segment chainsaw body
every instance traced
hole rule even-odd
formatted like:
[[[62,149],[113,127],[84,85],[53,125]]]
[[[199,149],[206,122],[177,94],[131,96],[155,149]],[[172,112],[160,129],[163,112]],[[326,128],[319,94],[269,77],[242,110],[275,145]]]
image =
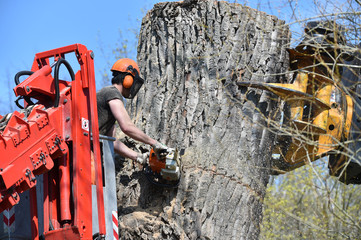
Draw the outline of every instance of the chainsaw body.
[[[149,159],[149,165],[145,169],[145,173],[149,181],[154,184],[165,187],[177,187],[180,181],[181,175],[180,171],[181,155],[177,149],[168,148],[167,152],[156,154],[154,150],[151,148]]]

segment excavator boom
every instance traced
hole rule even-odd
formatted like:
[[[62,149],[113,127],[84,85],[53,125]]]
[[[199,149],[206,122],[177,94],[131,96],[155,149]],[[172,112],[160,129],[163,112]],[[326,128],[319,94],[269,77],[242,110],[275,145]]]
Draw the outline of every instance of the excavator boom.
[[[282,125],[275,128],[277,135],[276,146],[271,163],[274,174],[284,173],[302,166],[312,161],[328,156],[330,174],[338,177],[340,181],[346,183],[361,184],[361,156],[358,152],[360,147],[358,143],[361,136],[360,131],[361,127],[360,122],[360,67],[361,63],[360,46],[351,46],[347,44],[341,28],[334,22],[309,22],[305,30],[305,37],[295,49],[288,49],[289,55],[290,67],[294,75],[290,83],[264,83],[242,82],[237,83],[240,88],[247,87],[261,89],[271,92],[280,98],[285,103],[286,109],[283,113]]]

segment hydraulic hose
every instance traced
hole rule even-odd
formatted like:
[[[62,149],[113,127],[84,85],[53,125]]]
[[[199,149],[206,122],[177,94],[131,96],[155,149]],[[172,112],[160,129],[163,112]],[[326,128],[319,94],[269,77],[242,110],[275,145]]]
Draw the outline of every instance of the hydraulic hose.
[[[62,63],[63,64],[66,66],[66,67],[71,77],[72,82],[75,78],[74,72],[72,68],[68,62],[63,58],[61,58],[56,62],[54,72],[55,90],[55,96],[54,107],[58,107],[59,105],[60,96],[59,83],[59,69]]]
[[[29,71],[28,71],[24,70],[26,71],[21,71],[16,74],[14,78],[16,86],[17,85],[21,84],[20,83],[20,77],[24,75],[28,75],[29,76],[33,74],[35,72]]]

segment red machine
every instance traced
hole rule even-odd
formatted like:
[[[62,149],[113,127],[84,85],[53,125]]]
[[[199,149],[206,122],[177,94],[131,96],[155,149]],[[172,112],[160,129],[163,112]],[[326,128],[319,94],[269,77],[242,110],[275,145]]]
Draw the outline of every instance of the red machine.
[[[31,71],[24,71],[17,74],[15,78],[17,85],[14,89],[15,94],[24,100],[24,106],[18,105],[24,109],[7,115],[0,120],[0,211],[10,208],[19,202],[19,194],[30,189],[32,238],[39,239],[39,231],[36,184],[36,175],[43,175],[44,181],[43,191],[44,199],[43,205],[44,219],[44,239],[93,239],[92,224],[91,165],[91,149],[94,153],[95,165],[98,219],[99,227],[99,238],[104,238],[106,232],[105,227],[102,168],[100,153],[95,82],[94,75],[93,53],[80,43],[60,48],[36,54]],[[70,65],[65,59],[65,54],[74,53],[81,69],[75,75]],[[72,81],[59,80],[59,69],[63,64],[69,72]],[[27,79],[20,83],[19,78],[24,75],[30,75]],[[36,101],[35,105],[32,100]]]

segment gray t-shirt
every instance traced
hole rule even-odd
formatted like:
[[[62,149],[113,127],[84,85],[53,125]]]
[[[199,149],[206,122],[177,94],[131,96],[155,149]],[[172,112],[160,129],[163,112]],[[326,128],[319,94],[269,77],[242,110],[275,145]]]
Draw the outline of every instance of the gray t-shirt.
[[[114,99],[119,99],[123,102],[123,97],[119,91],[115,86],[107,86],[98,91],[96,95],[97,97],[98,120],[99,128],[99,134],[106,135],[111,129],[115,123],[116,119],[114,117],[112,113],[108,102]]]

